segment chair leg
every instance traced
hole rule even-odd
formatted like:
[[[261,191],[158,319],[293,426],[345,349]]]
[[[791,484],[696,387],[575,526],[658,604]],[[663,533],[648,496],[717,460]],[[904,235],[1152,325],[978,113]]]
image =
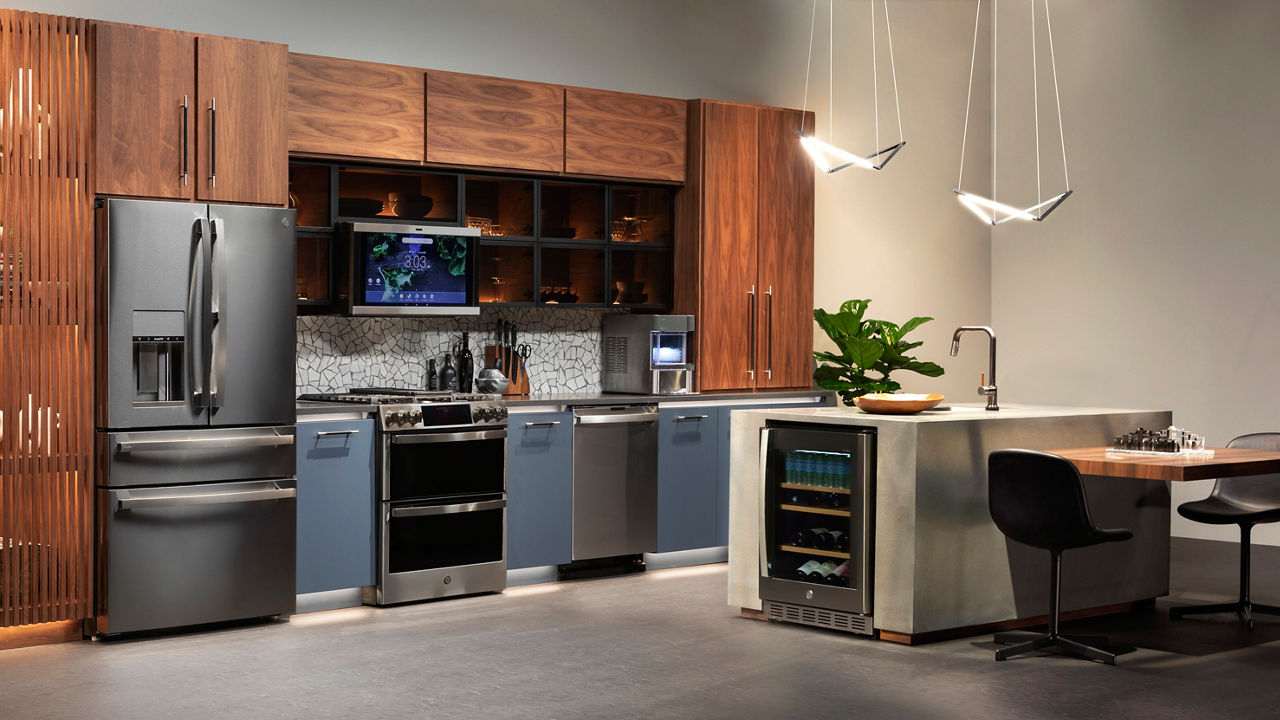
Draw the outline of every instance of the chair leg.
[[[1195,605],[1170,608],[1170,620],[1176,620],[1187,615],[1232,612],[1237,612],[1250,631],[1254,628],[1253,612],[1280,614],[1280,609],[1273,606],[1254,604],[1250,601],[1251,547],[1251,525],[1241,524],[1241,544],[1239,590],[1239,598],[1236,602]]]
[[[995,661],[1002,661],[1012,656],[1041,649],[1054,644],[1054,639],[1048,636],[1040,636],[1029,641],[996,650],[995,657]]]
[[[1054,644],[1068,652],[1091,659],[1101,661],[1110,665],[1115,665],[1116,654],[1074,641],[1063,637],[1057,637]]]
[[[1116,655],[1080,641],[1085,638],[1070,639],[1060,635],[1060,605],[1061,551],[1053,550],[1051,556],[1048,634],[1037,637],[1022,643],[998,649],[995,654],[995,661],[1002,661],[1013,656],[1053,646],[1072,654],[1114,665]],[[995,635],[995,642],[1013,642],[1012,636],[1005,633]],[[1088,640],[1105,645],[1107,639],[1090,637]]]

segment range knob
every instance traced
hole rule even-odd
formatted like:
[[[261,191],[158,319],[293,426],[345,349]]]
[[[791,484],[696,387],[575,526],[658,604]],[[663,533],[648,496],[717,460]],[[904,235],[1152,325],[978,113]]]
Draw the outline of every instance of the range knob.
[[[423,416],[421,410],[416,410],[408,413],[407,419],[409,424],[413,424],[415,425],[421,423]]]
[[[387,426],[396,426],[404,424],[406,413],[398,412],[391,412],[387,414]]]

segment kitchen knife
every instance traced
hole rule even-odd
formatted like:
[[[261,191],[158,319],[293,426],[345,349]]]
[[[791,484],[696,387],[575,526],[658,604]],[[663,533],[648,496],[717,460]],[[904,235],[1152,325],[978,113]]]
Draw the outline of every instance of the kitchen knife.
[[[496,326],[493,346],[494,356],[494,367],[503,372],[503,362],[501,349],[502,343],[503,320],[498,320]]]
[[[506,343],[507,339],[507,333],[509,329],[510,323],[503,320],[503,328],[499,343],[501,350],[503,361],[503,374],[510,378],[510,356],[509,349]]]
[[[516,375],[520,375],[520,346],[516,341],[516,324],[511,324],[511,372]],[[516,378],[512,378],[514,381]]]

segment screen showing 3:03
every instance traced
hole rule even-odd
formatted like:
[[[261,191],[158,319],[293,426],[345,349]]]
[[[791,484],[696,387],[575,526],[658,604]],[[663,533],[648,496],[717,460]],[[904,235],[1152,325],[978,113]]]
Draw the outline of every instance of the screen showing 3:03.
[[[414,305],[462,305],[467,303],[469,249],[466,238],[395,233],[360,233],[363,255],[365,304]]]

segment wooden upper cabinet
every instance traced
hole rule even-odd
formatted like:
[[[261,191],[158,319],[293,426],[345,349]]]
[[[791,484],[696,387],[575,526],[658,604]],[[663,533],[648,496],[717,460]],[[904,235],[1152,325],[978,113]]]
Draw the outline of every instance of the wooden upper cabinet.
[[[569,173],[681,182],[685,181],[686,121],[687,101],[675,99],[579,88],[567,88],[565,96],[565,172]]]
[[[431,71],[426,74],[426,162],[434,163],[558,172],[564,170],[564,90],[563,86],[463,74]]]
[[[701,106],[701,237],[697,341],[698,345],[697,372],[701,391],[755,388],[755,327],[758,308],[756,228],[757,212],[758,119],[755,106],[703,102]]]
[[[190,156],[196,99],[194,35],[175,31],[103,22],[96,23],[96,73],[95,94],[96,144],[95,160],[97,193],[179,199],[190,198],[194,185],[194,158]]]
[[[287,199],[287,45],[213,36],[199,36],[196,42],[198,77],[196,120],[196,196],[198,200],[284,205]]]
[[[419,162],[424,162],[424,73],[421,69],[293,53],[288,54],[288,148],[290,152],[313,155],[358,157]]]
[[[808,387],[812,381],[814,253],[814,166],[796,138],[799,130],[813,131],[814,114],[795,110],[762,107],[759,111],[759,166],[757,238],[758,278],[760,297],[757,339],[757,388]]]

